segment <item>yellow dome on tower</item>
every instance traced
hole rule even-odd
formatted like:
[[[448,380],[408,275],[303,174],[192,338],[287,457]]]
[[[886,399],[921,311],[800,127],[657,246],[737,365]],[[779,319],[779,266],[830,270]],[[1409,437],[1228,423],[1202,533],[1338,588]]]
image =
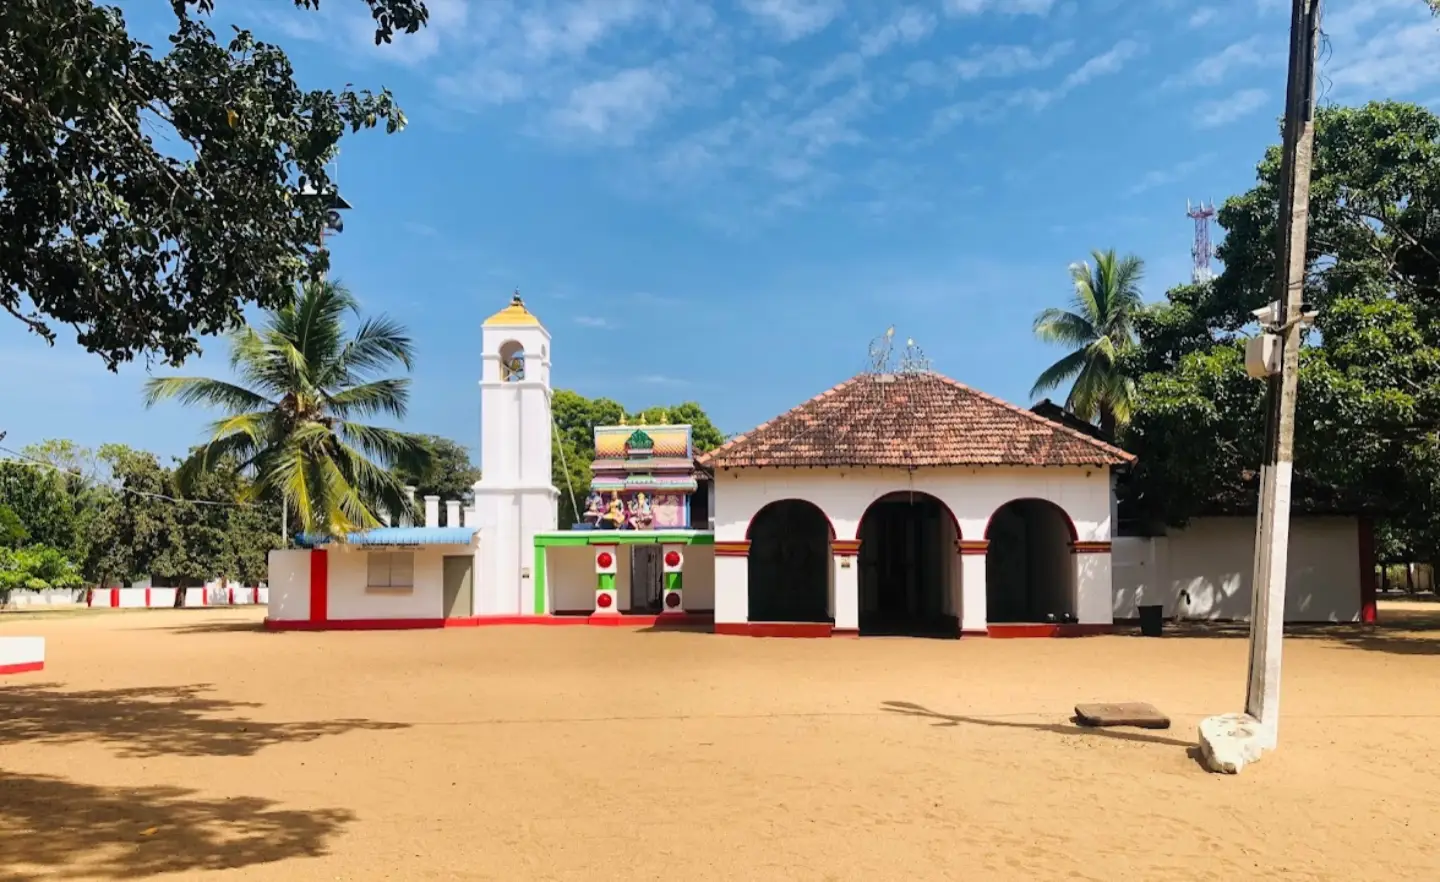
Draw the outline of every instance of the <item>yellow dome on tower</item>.
[[[518,292],[516,290],[509,305],[491,316],[484,321],[483,326],[540,326],[540,320],[526,308]]]

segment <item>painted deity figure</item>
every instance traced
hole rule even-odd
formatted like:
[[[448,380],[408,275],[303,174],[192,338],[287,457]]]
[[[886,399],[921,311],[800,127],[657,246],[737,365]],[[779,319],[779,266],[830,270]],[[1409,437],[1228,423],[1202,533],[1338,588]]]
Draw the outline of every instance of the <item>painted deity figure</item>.
[[[603,498],[599,492],[592,490],[586,499],[584,513],[582,517],[583,522],[594,526],[598,526],[605,513],[605,507]]]
[[[617,492],[613,494],[606,510],[599,522],[600,526],[609,529],[621,529],[626,519],[623,505]]]
[[[638,530],[649,530],[653,524],[653,511],[645,493],[639,492],[630,504],[628,515],[631,528]]]

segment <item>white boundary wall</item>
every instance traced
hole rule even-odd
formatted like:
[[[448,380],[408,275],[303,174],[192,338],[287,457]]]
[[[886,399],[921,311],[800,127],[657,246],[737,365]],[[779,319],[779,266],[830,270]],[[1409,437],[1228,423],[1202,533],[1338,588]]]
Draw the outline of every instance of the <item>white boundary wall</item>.
[[[1115,619],[1136,619],[1140,605],[1161,605],[1167,618],[1218,621],[1244,621],[1250,618],[1252,590],[1255,521],[1253,517],[1202,517],[1162,538],[1115,538],[1112,549]],[[1287,623],[1361,621],[1360,524],[1354,517],[1296,517],[1291,522],[1285,613]]]

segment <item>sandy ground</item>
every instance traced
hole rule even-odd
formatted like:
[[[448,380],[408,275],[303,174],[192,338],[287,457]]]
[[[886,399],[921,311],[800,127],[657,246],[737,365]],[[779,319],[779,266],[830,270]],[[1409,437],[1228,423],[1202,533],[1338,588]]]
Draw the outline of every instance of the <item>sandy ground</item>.
[[[1200,717],[1241,706],[1247,644],[1222,632],[1152,641],[1122,636],[1073,640],[772,640],[588,628],[503,628],[402,633],[270,634],[257,631],[255,610],[0,615],[0,634],[39,633],[50,639],[46,672],[0,679],[0,879],[373,880],[874,880],[905,879],[1055,880],[1347,880],[1440,879],[1440,629],[1436,605],[1407,614],[1390,605],[1391,626],[1287,640],[1283,749],[1234,779],[1204,774],[1193,758],[1193,732]],[[1079,731],[1067,721],[1074,703],[1091,700],[1152,700],[1176,719],[1171,732]]]

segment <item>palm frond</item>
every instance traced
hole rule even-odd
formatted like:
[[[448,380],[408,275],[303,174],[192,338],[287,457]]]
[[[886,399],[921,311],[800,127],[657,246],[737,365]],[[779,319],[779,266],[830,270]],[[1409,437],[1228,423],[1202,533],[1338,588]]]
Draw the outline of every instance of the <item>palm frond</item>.
[[[1033,325],[1033,334],[1043,342],[1074,347],[1086,346],[1098,336],[1096,330],[1089,320],[1072,312],[1056,308],[1048,308],[1036,316]]]
[[[224,381],[197,377],[149,378],[144,384],[143,395],[146,406],[150,407],[164,400],[175,399],[185,406],[197,406],[217,407],[232,412],[241,412],[274,406],[272,402],[263,395],[238,385]]]
[[[398,363],[408,370],[414,370],[414,343],[400,322],[385,316],[379,316],[365,321],[334,362],[328,381],[339,384],[352,383],[374,371]]]
[[[1046,392],[1059,386],[1082,371],[1087,364],[1087,352],[1083,349],[1079,349],[1065,356],[1042,372],[1030,391],[1031,399],[1038,398]]]
[[[348,388],[327,396],[328,409],[337,417],[368,416],[380,413],[386,413],[403,420],[407,410],[410,380],[396,378],[378,380]]]

